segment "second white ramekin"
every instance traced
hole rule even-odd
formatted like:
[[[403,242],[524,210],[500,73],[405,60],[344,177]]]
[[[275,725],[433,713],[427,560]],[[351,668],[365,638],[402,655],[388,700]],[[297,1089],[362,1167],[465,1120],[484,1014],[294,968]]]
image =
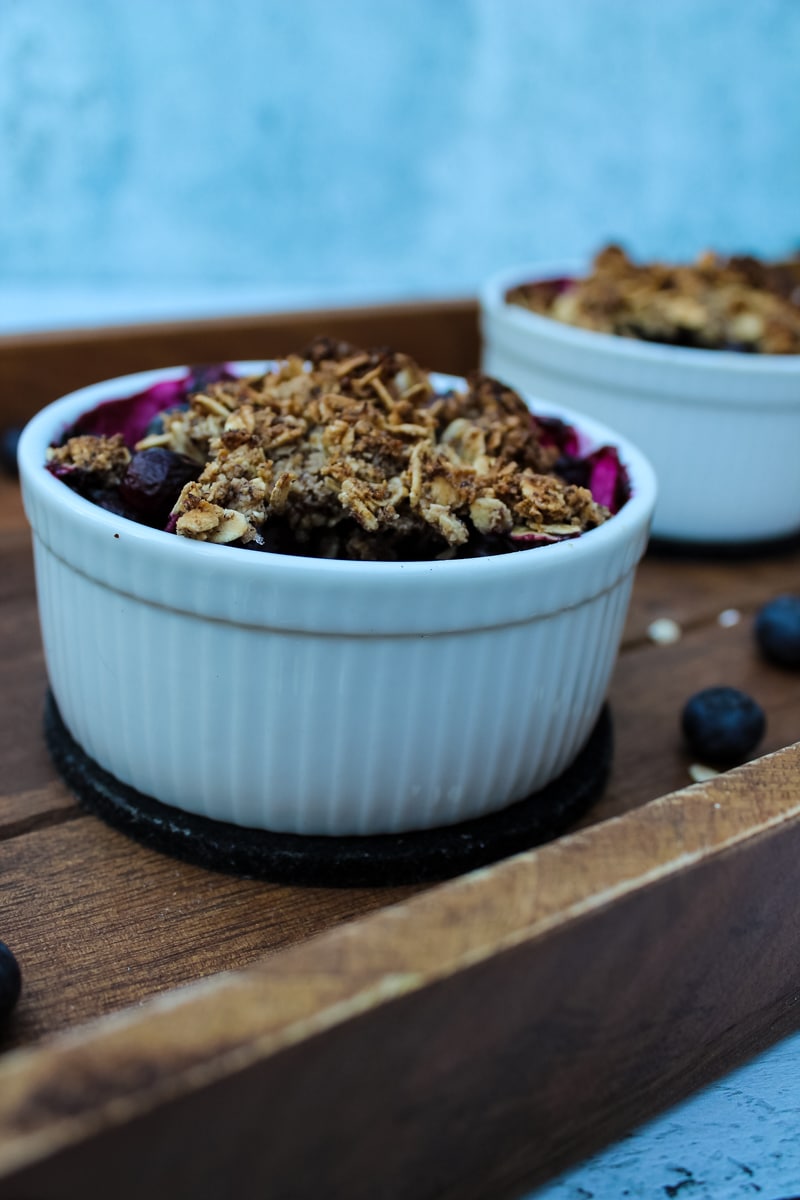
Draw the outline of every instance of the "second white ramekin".
[[[504,299],[509,289],[525,282],[584,274],[587,264],[524,265],[494,276],[484,288],[481,299],[484,371],[548,402],[568,405],[610,424],[646,452],[656,471],[660,491],[652,528],[658,537],[689,542],[736,543],[782,538],[800,532],[800,356],[751,355],[665,346],[583,330],[531,312]]]

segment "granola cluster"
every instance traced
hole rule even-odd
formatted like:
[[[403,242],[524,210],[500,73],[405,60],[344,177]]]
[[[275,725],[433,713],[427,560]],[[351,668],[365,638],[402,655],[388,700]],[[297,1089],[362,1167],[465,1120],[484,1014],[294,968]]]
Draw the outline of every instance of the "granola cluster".
[[[693,265],[635,264],[619,246],[610,245],[597,254],[591,272],[585,279],[544,281],[517,286],[508,292],[507,301],[569,324],[600,332],[671,345],[772,354],[800,354],[800,257],[770,264],[748,256],[723,258],[707,251]]]
[[[367,352],[321,337],[302,356],[289,357],[264,374],[239,380],[228,376],[189,393],[184,402],[161,413],[152,432],[139,441],[119,492],[136,500],[139,480],[149,488],[159,462],[147,463],[156,454],[187,468],[167,527],[185,538],[333,558],[381,560],[423,559],[498,552],[575,536],[602,523],[611,513],[594,499],[583,478],[571,482],[558,471],[564,463],[564,444],[553,432],[560,423],[536,419],[516,392],[481,374],[471,376],[466,390],[437,394],[428,373],[407,356],[388,350]],[[95,479],[107,468],[110,487],[124,468],[122,438],[73,436],[55,452],[61,468],[73,462]],[[504,540],[503,549],[485,549],[493,539]]]
[[[61,468],[78,471],[86,475],[95,477],[96,481],[107,486],[115,486],[120,483],[131,460],[131,454],[120,434],[109,437],[98,438],[87,434],[69,438],[63,446],[50,448],[47,455],[48,463],[52,468]]]

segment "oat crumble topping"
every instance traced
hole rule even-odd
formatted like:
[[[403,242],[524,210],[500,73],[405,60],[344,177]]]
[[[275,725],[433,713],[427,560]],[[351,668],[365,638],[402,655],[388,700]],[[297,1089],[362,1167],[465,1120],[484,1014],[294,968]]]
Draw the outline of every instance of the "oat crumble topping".
[[[53,466],[73,468],[96,477],[97,483],[112,486],[120,484],[131,459],[131,454],[120,434],[99,438],[88,434],[69,438],[62,447],[49,447],[47,454],[47,462]]]
[[[635,264],[620,246],[609,245],[596,256],[590,274],[584,279],[543,281],[520,285],[508,291],[507,301],[569,324],[600,332],[665,344],[772,354],[800,354],[800,257],[770,264],[748,256],[721,257],[706,251],[693,265]]]
[[[436,395],[430,376],[409,357],[388,349],[365,351],[321,337],[302,355],[288,357],[264,374],[242,379],[224,378],[188,395],[187,402],[160,413],[155,430],[136,443],[133,466],[149,452],[177,456],[197,474],[182,486],[168,528],[186,538],[334,558],[384,560],[455,557],[482,539],[506,538],[512,549],[575,536],[600,524],[611,514],[587,488],[558,474],[564,451],[544,420],[536,419],[516,392],[477,372],[468,379],[466,391]],[[114,486],[131,459],[121,437],[83,436],[70,438],[51,455],[62,466],[75,466]]]

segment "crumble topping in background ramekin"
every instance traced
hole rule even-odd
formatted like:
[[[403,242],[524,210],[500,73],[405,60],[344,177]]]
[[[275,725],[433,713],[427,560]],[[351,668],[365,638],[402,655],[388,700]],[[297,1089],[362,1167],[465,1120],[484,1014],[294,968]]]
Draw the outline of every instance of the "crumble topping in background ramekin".
[[[321,337],[301,356],[291,356],[263,374],[239,380],[217,369],[198,388],[188,379],[184,397],[158,414],[146,435],[127,448],[123,437],[108,430],[108,421],[85,414],[50,453],[48,467],[73,488],[109,509],[192,539],[320,557],[369,560],[435,559],[501,553],[572,538],[603,523],[628,498],[627,476],[614,450],[606,447],[581,456],[576,432],[559,420],[533,416],[520,395],[496,381],[475,372],[464,389],[437,394],[431,376],[406,355],[389,350],[364,351]]]
[[[598,254],[586,278],[534,281],[511,288],[506,301],[568,324],[603,333],[671,345],[766,354],[800,354],[800,257],[769,263],[750,256],[721,257],[706,251],[692,265],[635,264],[622,248],[610,244]]]

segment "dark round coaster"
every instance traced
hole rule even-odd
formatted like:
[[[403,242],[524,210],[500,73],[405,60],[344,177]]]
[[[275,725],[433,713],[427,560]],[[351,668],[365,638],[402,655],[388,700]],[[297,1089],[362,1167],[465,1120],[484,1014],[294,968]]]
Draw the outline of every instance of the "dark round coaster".
[[[716,542],[688,542],[654,537],[650,539],[647,550],[648,555],[660,558],[679,560],[695,560],[699,559],[722,562],[739,562],[762,558],[778,557],[796,552],[800,547],[800,531],[784,537],[760,541],[747,541],[738,543]]]
[[[409,884],[447,879],[552,839],[584,813],[603,791],[610,769],[613,753],[612,720],[606,705],[587,743],[572,765],[557,779],[537,793],[498,812],[452,826],[411,833],[338,837],[297,835],[252,829],[183,812],[142,794],[114,778],[83,751],[65,727],[52,693],[48,693],[44,719],[45,740],[55,765],[83,808],[150,848],[205,868],[277,882],[315,886],[372,886]]]

